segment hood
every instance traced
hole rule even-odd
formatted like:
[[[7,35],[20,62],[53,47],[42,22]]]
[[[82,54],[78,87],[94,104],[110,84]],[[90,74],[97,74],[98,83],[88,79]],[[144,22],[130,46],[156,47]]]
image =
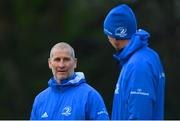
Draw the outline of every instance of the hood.
[[[62,79],[61,84],[58,84],[54,78],[51,78],[48,82],[49,87],[56,88],[65,88],[73,86],[77,86],[81,84],[81,83],[85,83],[86,81],[85,82],[85,77],[83,72],[75,72],[73,76],[72,75],[69,79],[65,80],[63,80]]]
[[[129,59],[132,54],[141,48],[146,47],[144,46],[148,46],[148,38],[150,37],[149,33],[144,30],[140,29],[136,32],[136,33],[132,35],[132,37],[129,42],[127,46],[126,46],[121,50],[115,54],[113,55],[115,59],[117,59],[120,63],[122,65]]]

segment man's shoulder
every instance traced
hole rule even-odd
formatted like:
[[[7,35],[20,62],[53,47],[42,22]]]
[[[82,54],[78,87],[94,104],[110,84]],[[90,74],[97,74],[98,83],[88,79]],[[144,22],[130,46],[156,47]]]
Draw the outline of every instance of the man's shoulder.
[[[49,87],[45,89],[40,92],[36,97],[36,99],[39,98],[44,98],[45,96],[46,94],[47,96],[49,92],[50,94],[50,89],[51,91],[50,87]]]
[[[93,87],[89,84],[88,83],[84,83],[82,84],[81,85],[82,89],[83,87],[84,92],[89,93],[98,93],[98,91]]]
[[[137,65],[135,64],[140,64],[141,65],[145,64],[149,61],[151,61],[155,59],[156,59],[157,55],[158,56],[157,52],[152,49],[148,47],[141,49],[132,54],[132,55],[129,60],[129,63],[133,64]]]

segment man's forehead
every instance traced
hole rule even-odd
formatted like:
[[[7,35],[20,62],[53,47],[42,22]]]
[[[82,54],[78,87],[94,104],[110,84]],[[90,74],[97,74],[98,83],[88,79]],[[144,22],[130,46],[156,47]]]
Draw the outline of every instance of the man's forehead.
[[[71,54],[71,53],[70,49],[66,48],[60,49],[62,48],[54,48],[53,51],[53,53],[58,53]]]
[[[54,48],[52,52],[52,55],[55,56],[62,56],[71,57],[71,51],[67,48],[62,48],[64,49],[58,48]]]
[[[69,47],[63,47],[55,46],[54,48],[53,46],[53,50],[71,50],[71,48]]]
[[[69,56],[73,58],[74,58],[75,54],[74,56],[74,52],[72,48],[68,46],[61,46],[63,47],[59,46],[55,46],[51,49],[50,56],[51,57],[56,55],[57,57],[57,55],[60,56],[60,55]]]

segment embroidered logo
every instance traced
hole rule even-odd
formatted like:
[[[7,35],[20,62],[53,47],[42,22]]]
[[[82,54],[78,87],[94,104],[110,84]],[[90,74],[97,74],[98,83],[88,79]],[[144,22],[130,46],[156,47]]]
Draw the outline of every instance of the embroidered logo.
[[[71,115],[72,108],[69,106],[65,106],[67,107],[64,107],[61,114],[65,116],[67,116]]]
[[[133,95],[138,95],[149,96],[149,93],[148,92],[144,92],[142,89],[138,89],[134,91],[131,91],[130,94]]]
[[[47,118],[48,116],[47,112],[46,112],[40,117],[43,118]]]
[[[159,76],[159,78],[165,78],[165,73],[162,72]]]
[[[123,27],[118,27],[115,31],[115,35],[120,37],[124,37],[127,36],[127,28]]]
[[[116,85],[115,94],[119,94],[119,84],[117,83]]]
[[[108,115],[107,111],[103,108],[101,111],[97,112],[98,115],[104,114]]]

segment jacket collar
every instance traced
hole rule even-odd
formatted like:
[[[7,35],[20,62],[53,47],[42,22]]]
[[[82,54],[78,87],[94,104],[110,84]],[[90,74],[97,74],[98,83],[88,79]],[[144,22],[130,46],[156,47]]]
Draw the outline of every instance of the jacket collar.
[[[115,54],[113,56],[117,61],[118,59],[118,62],[122,65],[130,58],[132,54],[138,50],[143,47],[148,46],[148,38],[150,37],[149,33],[144,30],[140,29],[132,36],[132,37],[129,41],[128,45],[126,46]]]
[[[56,80],[55,80],[53,76],[48,82],[48,85],[53,88],[63,88],[67,87],[76,86],[82,83],[85,83],[86,82],[85,77],[83,72],[76,72],[68,79],[63,80],[62,79],[61,84],[58,84]]]

